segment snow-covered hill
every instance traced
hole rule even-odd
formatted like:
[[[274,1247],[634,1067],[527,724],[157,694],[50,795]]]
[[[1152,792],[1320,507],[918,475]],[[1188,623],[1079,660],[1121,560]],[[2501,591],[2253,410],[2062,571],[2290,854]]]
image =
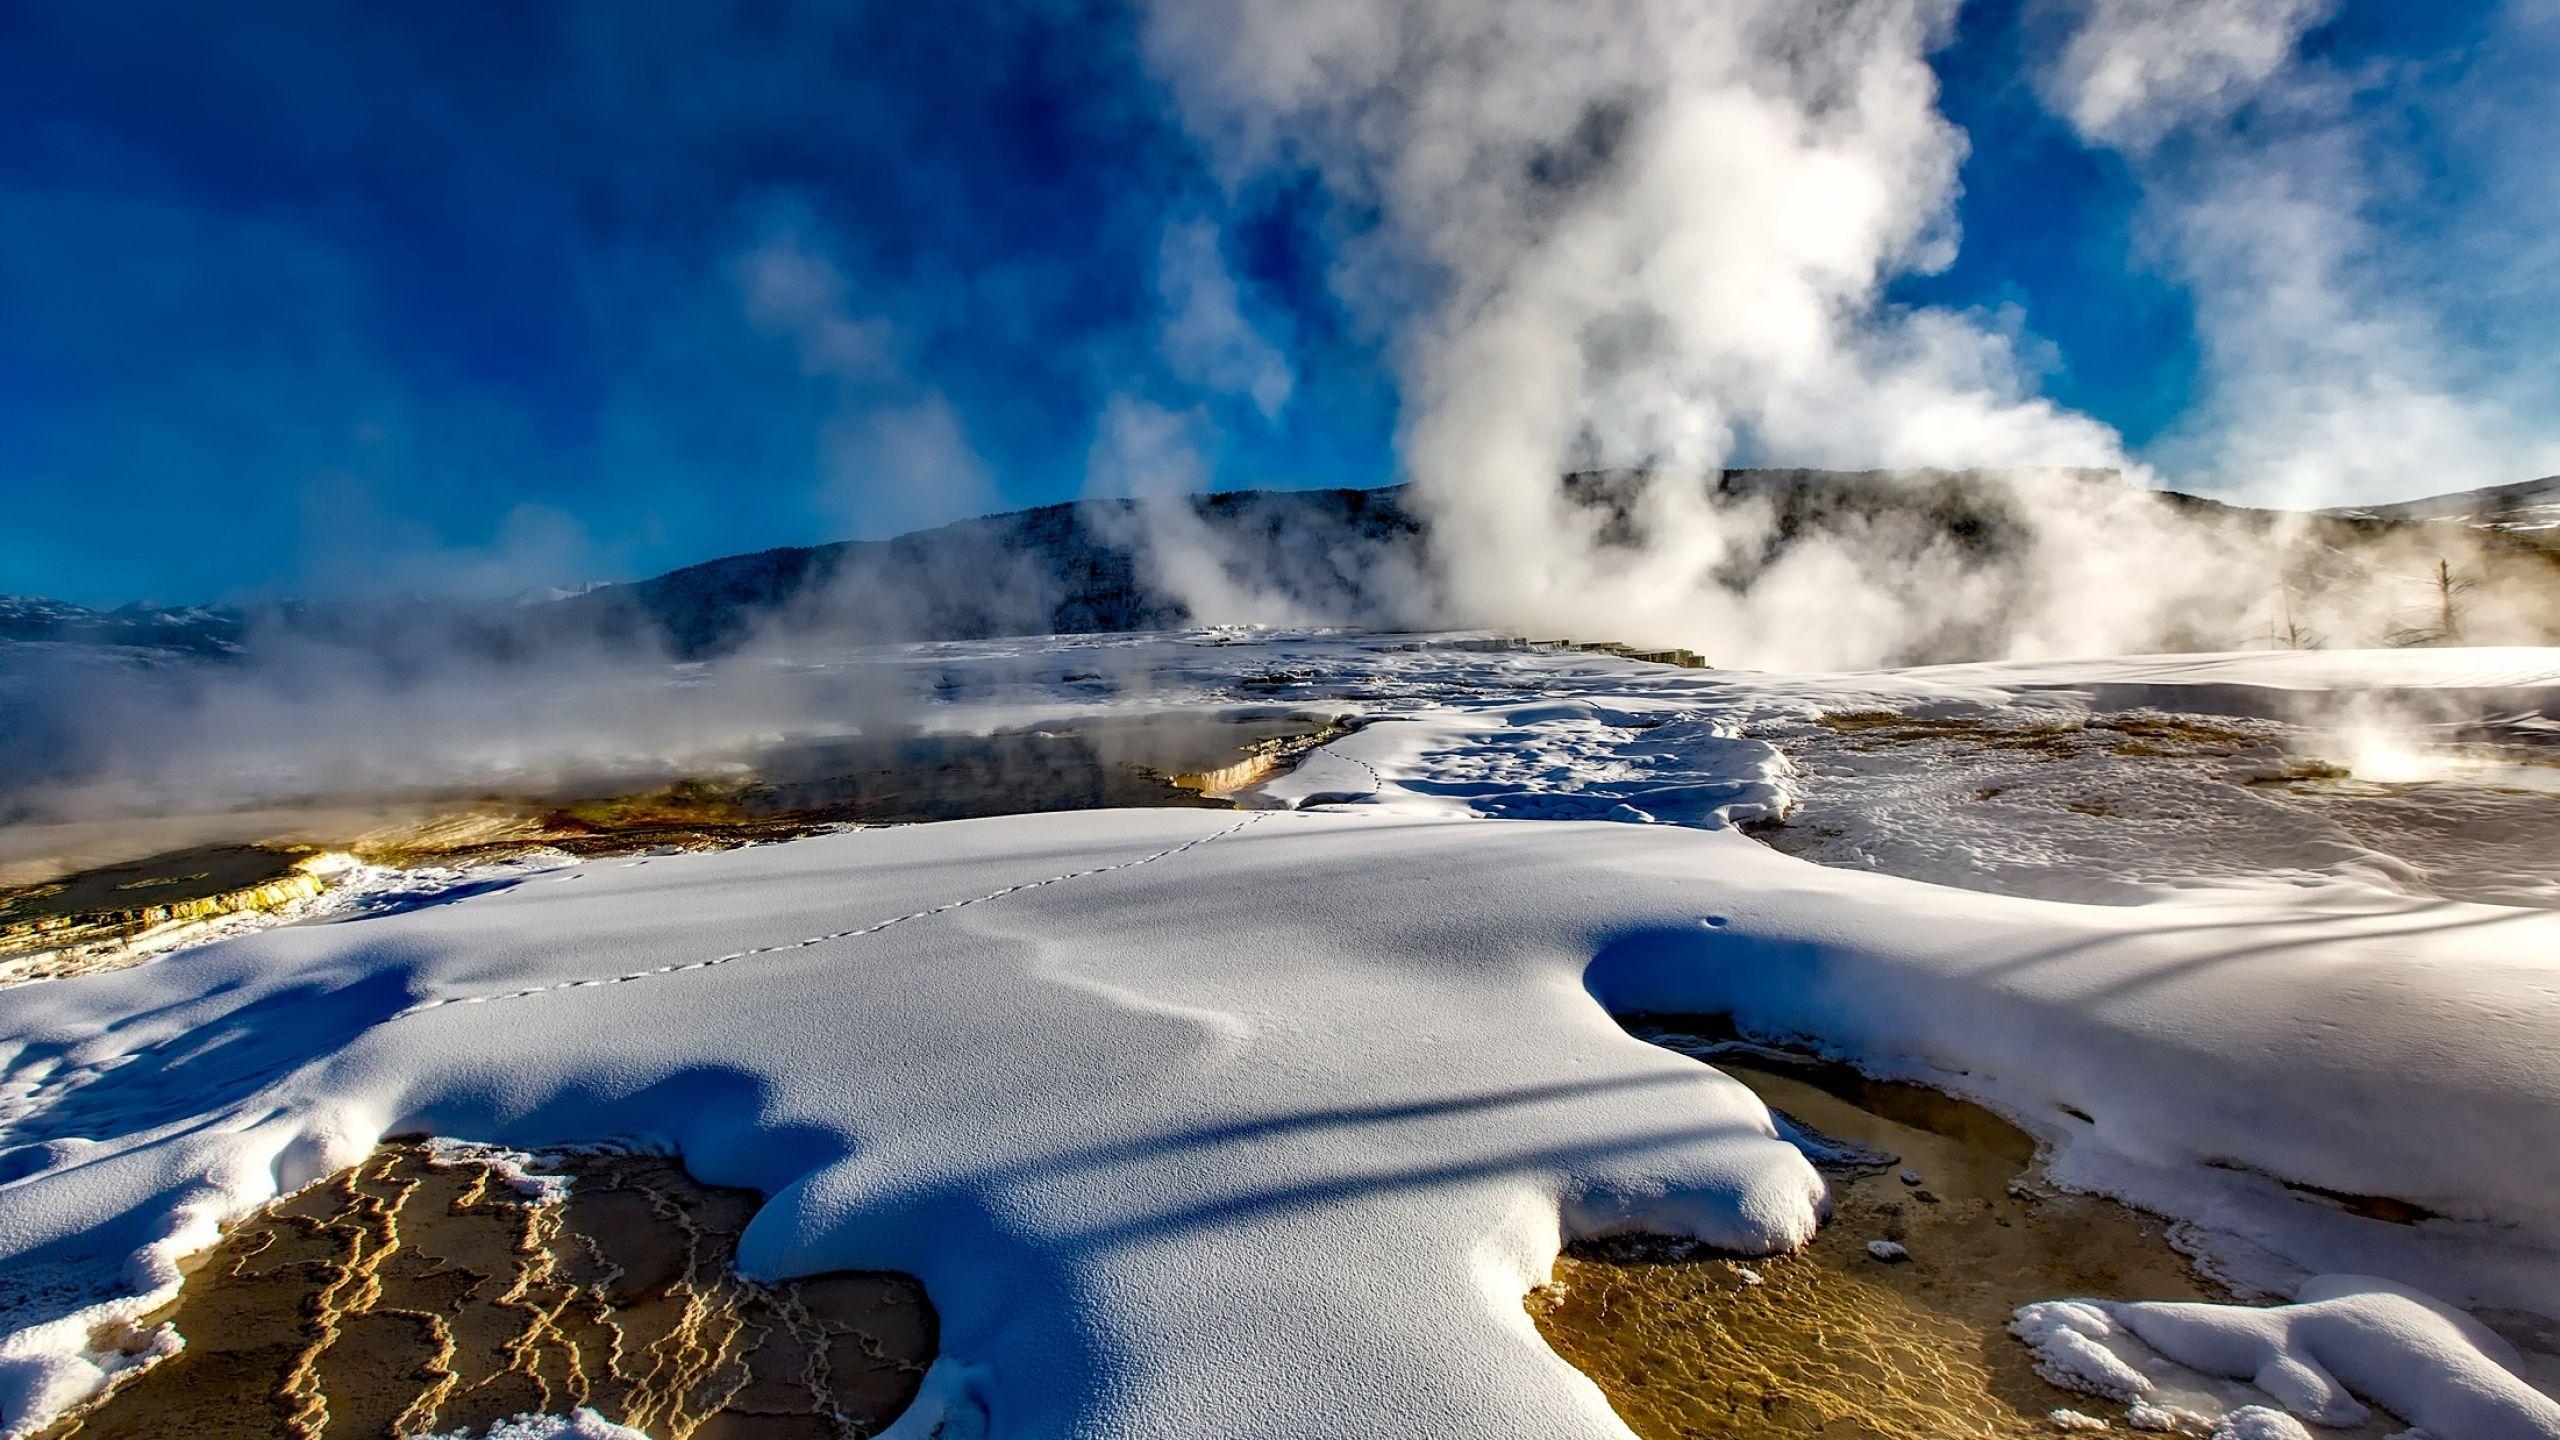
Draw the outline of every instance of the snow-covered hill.
[[[240,611],[218,606],[163,607],[137,603],[102,612],[62,601],[22,596],[0,596],[0,642],[41,642],[123,647],[218,657],[236,654],[246,618]]]

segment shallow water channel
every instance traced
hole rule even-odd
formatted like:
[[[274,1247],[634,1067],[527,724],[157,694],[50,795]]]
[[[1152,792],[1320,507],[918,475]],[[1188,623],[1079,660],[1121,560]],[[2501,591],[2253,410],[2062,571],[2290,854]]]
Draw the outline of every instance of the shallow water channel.
[[[1852,1069],[1714,1041],[1718,1022],[1704,1017],[1648,1017],[1629,1021],[1633,1034],[1700,1057],[1752,1089],[1783,1121],[1832,1185],[1833,1213],[1810,1247],[1788,1257],[1738,1260],[1693,1246],[1634,1239],[1571,1247],[1527,1307],[1547,1341],[1595,1382],[1634,1431],[1650,1440],[1705,1436],[1851,1436],[1914,1440],[2055,1435],[2057,1408],[2111,1417],[2122,1408],[2062,1390],[2037,1377],[2029,1351],[2004,1328],[2018,1304],[2064,1297],[2226,1300],[2170,1244],[2162,1220],[2099,1197],[2061,1193],[2038,1183],[2034,1140],[1984,1108],[1923,1087],[1873,1080]],[[1908,1259],[1880,1260],[1867,1247],[1877,1240],[1903,1247]],[[2381,1417],[2365,1431],[2322,1434],[2385,1436],[2401,1427]]]

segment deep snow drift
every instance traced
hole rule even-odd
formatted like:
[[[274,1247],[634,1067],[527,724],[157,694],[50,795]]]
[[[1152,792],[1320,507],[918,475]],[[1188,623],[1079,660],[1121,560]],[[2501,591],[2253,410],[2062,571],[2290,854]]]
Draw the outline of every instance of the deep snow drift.
[[[2361,879],[2190,887],[2140,904],[2074,905],[1805,864],[1727,828],[1793,805],[1801,778],[1745,725],[1775,709],[2085,697],[2099,685],[2217,685],[2248,699],[2351,682],[2539,705],[2560,679],[2560,654],[2292,658],[1797,680],[1311,637],[1207,646],[1156,640],[1152,700],[1348,695],[1387,715],[1270,788],[1292,810],[1080,813],[874,830],[745,851],[573,866],[391,914],[274,929],[116,973],[0,990],[1,1399],[12,1428],[95,1387],[90,1324],[146,1310],[223,1219],[362,1156],[384,1134],[425,1131],[525,1147],[626,1137],[675,1146],[702,1180],[768,1192],[741,1257],[760,1276],[867,1267],[920,1275],[942,1315],[945,1353],[918,1411],[1019,1435],[1625,1434],[1595,1388],[1543,1344],[1519,1304],[1566,1239],[1634,1227],[1689,1233],[1743,1252],[1790,1247],[1820,1219],[1822,1183],[1741,1085],[1621,1031],[1611,1011],[1705,1011],[1989,1101],[2054,1145],[2053,1175],[2178,1215],[2225,1273],[2278,1291],[2335,1270],[2391,1278],[2452,1304],[2547,1308],[2560,1282],[2560,912],[2413,897]],[[983,708],[1055,706],[1100,645],[1013,646]],[[2439,1218],[2394,1225],[2298,1197],[2285,1184],[2398,1199]],[[953,667],[951,648],[922,647],[898,662]]]

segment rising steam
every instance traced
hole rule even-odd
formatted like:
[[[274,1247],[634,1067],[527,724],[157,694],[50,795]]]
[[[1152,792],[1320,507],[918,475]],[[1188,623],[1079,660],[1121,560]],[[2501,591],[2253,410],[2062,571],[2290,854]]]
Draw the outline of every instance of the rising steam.
[[[1929,55],[1954,19],[1952,0],[1857,3],[1486,0],[1167,1],[1149,11],[1148,50],[1194,132],[1232,179],[1312,170],[1349,213],[1378,218],[1338,260],[1338,290],[1392,333],[1406,408],[1400,444],[1450,619],[1690,645],[1733,663],[1820,668],[1928,656],[1959,635],[1988,657],[2156,648],[2214,631],[2243,644],[2232,619],[2318,605],[2342,639],[2390,604],[2330,588],[2296,598],[2271,545],[2246,554],[2136,490],[2071,481],[2061,467],[2105,467],[2148,482],[2108,427],[2043,400],[2008,320],[1887,303],[1887,282],[1949,261],[1963,136],[1941,115]],[[2312,6],[2244,24],[2220,5],[2110,5],[2075,37],[2060,79],[2092,137],[2151,137],[2167,124],[2160,97],[2205,111],[2279,71]],[[1934,517],[1878,518],[1778,536],[1766,505],[1697,483],[1731,462],[1769,459],[1834,467],[1997,467],[2014,533],[1993,555],[1952,543]],[[1615,511],[1576,504],[1559,477],[1598,465],[1655,475]],[[2183,8],[2202,9],[2191,54],[2155,54]]]
[[[1965,137],[1942,115],[1931,57],[1954,23],[1953,0],[1149,0],[1144,49],[1188,129],[1231,187],[1313,176],[1336,201],[1334,290],[1383,335],[1400,381],[1403,496],[1326,527],[1275,506],[1205,499],[1208,408],[1122,393],[1103,406],[1086,459],[1093,505],[1038,534],[983,521],[792,574],[789,593],[731,593],[731,578],[682,572],[632,589],[739,628],[547,643],[533,663],[403,630],[379,648],[273,637],[237,666],[0,674],[0,806],[33,784],[88,786],[101,810],[149,810],[182,788],[209,805],[445,786],[725,753],[785,731],[898,724],[916,695],[855,692],[791,671],[816,634],[830,643],[1204,621],[1492,626],[1698,649],[1719,664],[1801,669],[2260,644],[2378,644],[2441,615],[2426,639],[2541,643],[2560,625],[2546,560],[2531,595],[2454,594],[2489,562],[2457,526],[2417,536],[2227,517],[2164,501],[2113,430],[2039,396],[2036,351],[2019,318],[1906,306],[1887,298],[1894,279],[1950,263]],[[2450,357],[2429,315],[2367,300],[2375,204],[2328,78],[2297,55],[2325,0],[2050,0],[2069,23],[2039,82],[2056,114],[2145,177],[2159,230],[2195,288],[2209,366],[2224,384],[2202,472],[2298,504],[2383,478],[2469,484],[2560,466],[2560,449]],[[892,327],[865,314],[813,222],[786,212],[728,266],[742,317],[836,396],[818,443],[850,528],[880,533],[996,507],[994,484],[960,417]],[[1236,395],[1269,419],[1301,393],[1285,350],[1250,323],[1211,216],[1167,222],[1157,257],[1161,358],[1193,395]],[[1803,502],[1821,486],[1720,486],[1733,464],[1894,468],[1897,503]],[[1131,577],[1106,612],[1065,585],[1116,564]],[[2282,112],[2243,144],[2212,138],[2251,105]],[[717,649],[716,667],[668,672]]]

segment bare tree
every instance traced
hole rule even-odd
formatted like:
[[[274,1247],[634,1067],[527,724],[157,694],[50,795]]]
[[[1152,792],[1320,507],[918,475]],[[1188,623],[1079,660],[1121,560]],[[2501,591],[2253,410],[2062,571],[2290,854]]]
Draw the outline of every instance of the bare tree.
[[[2278,602],[2270,617],[2270,645],[2295,650],[2323,648],[2326,637],[2304,624],[2294,608],[2290,584],[2280,577]]]
[[[2426,625],[2400,625],[2382,638],[2386,646],[2459,646],[2463,641],[2463,597],[2478,587],[2478,583],[2452,571],[2452,561],[2437,555],[2435,570],[2424,582],[2435,597],[2435,618]]]
[[[2445,558],[2440,556],[2435,580],[2439,611],[2439,632],[2443,643],[2454,643],[2460,639],[2460,619],[2457,607],[2457,598],[2475,588],[2475,582],[2467,578],[2457,579]]]
[[[2460,643],[2463,597],[2476,588],[2476,580],[2458,575],[2451,569],[2449,560],[2440,556],[2435,570],[2424,582],[2433,593],[2435,615],[2432,623],[2395,628],[2385,636],[2386,643],[2395,646],[2447,645]]]

